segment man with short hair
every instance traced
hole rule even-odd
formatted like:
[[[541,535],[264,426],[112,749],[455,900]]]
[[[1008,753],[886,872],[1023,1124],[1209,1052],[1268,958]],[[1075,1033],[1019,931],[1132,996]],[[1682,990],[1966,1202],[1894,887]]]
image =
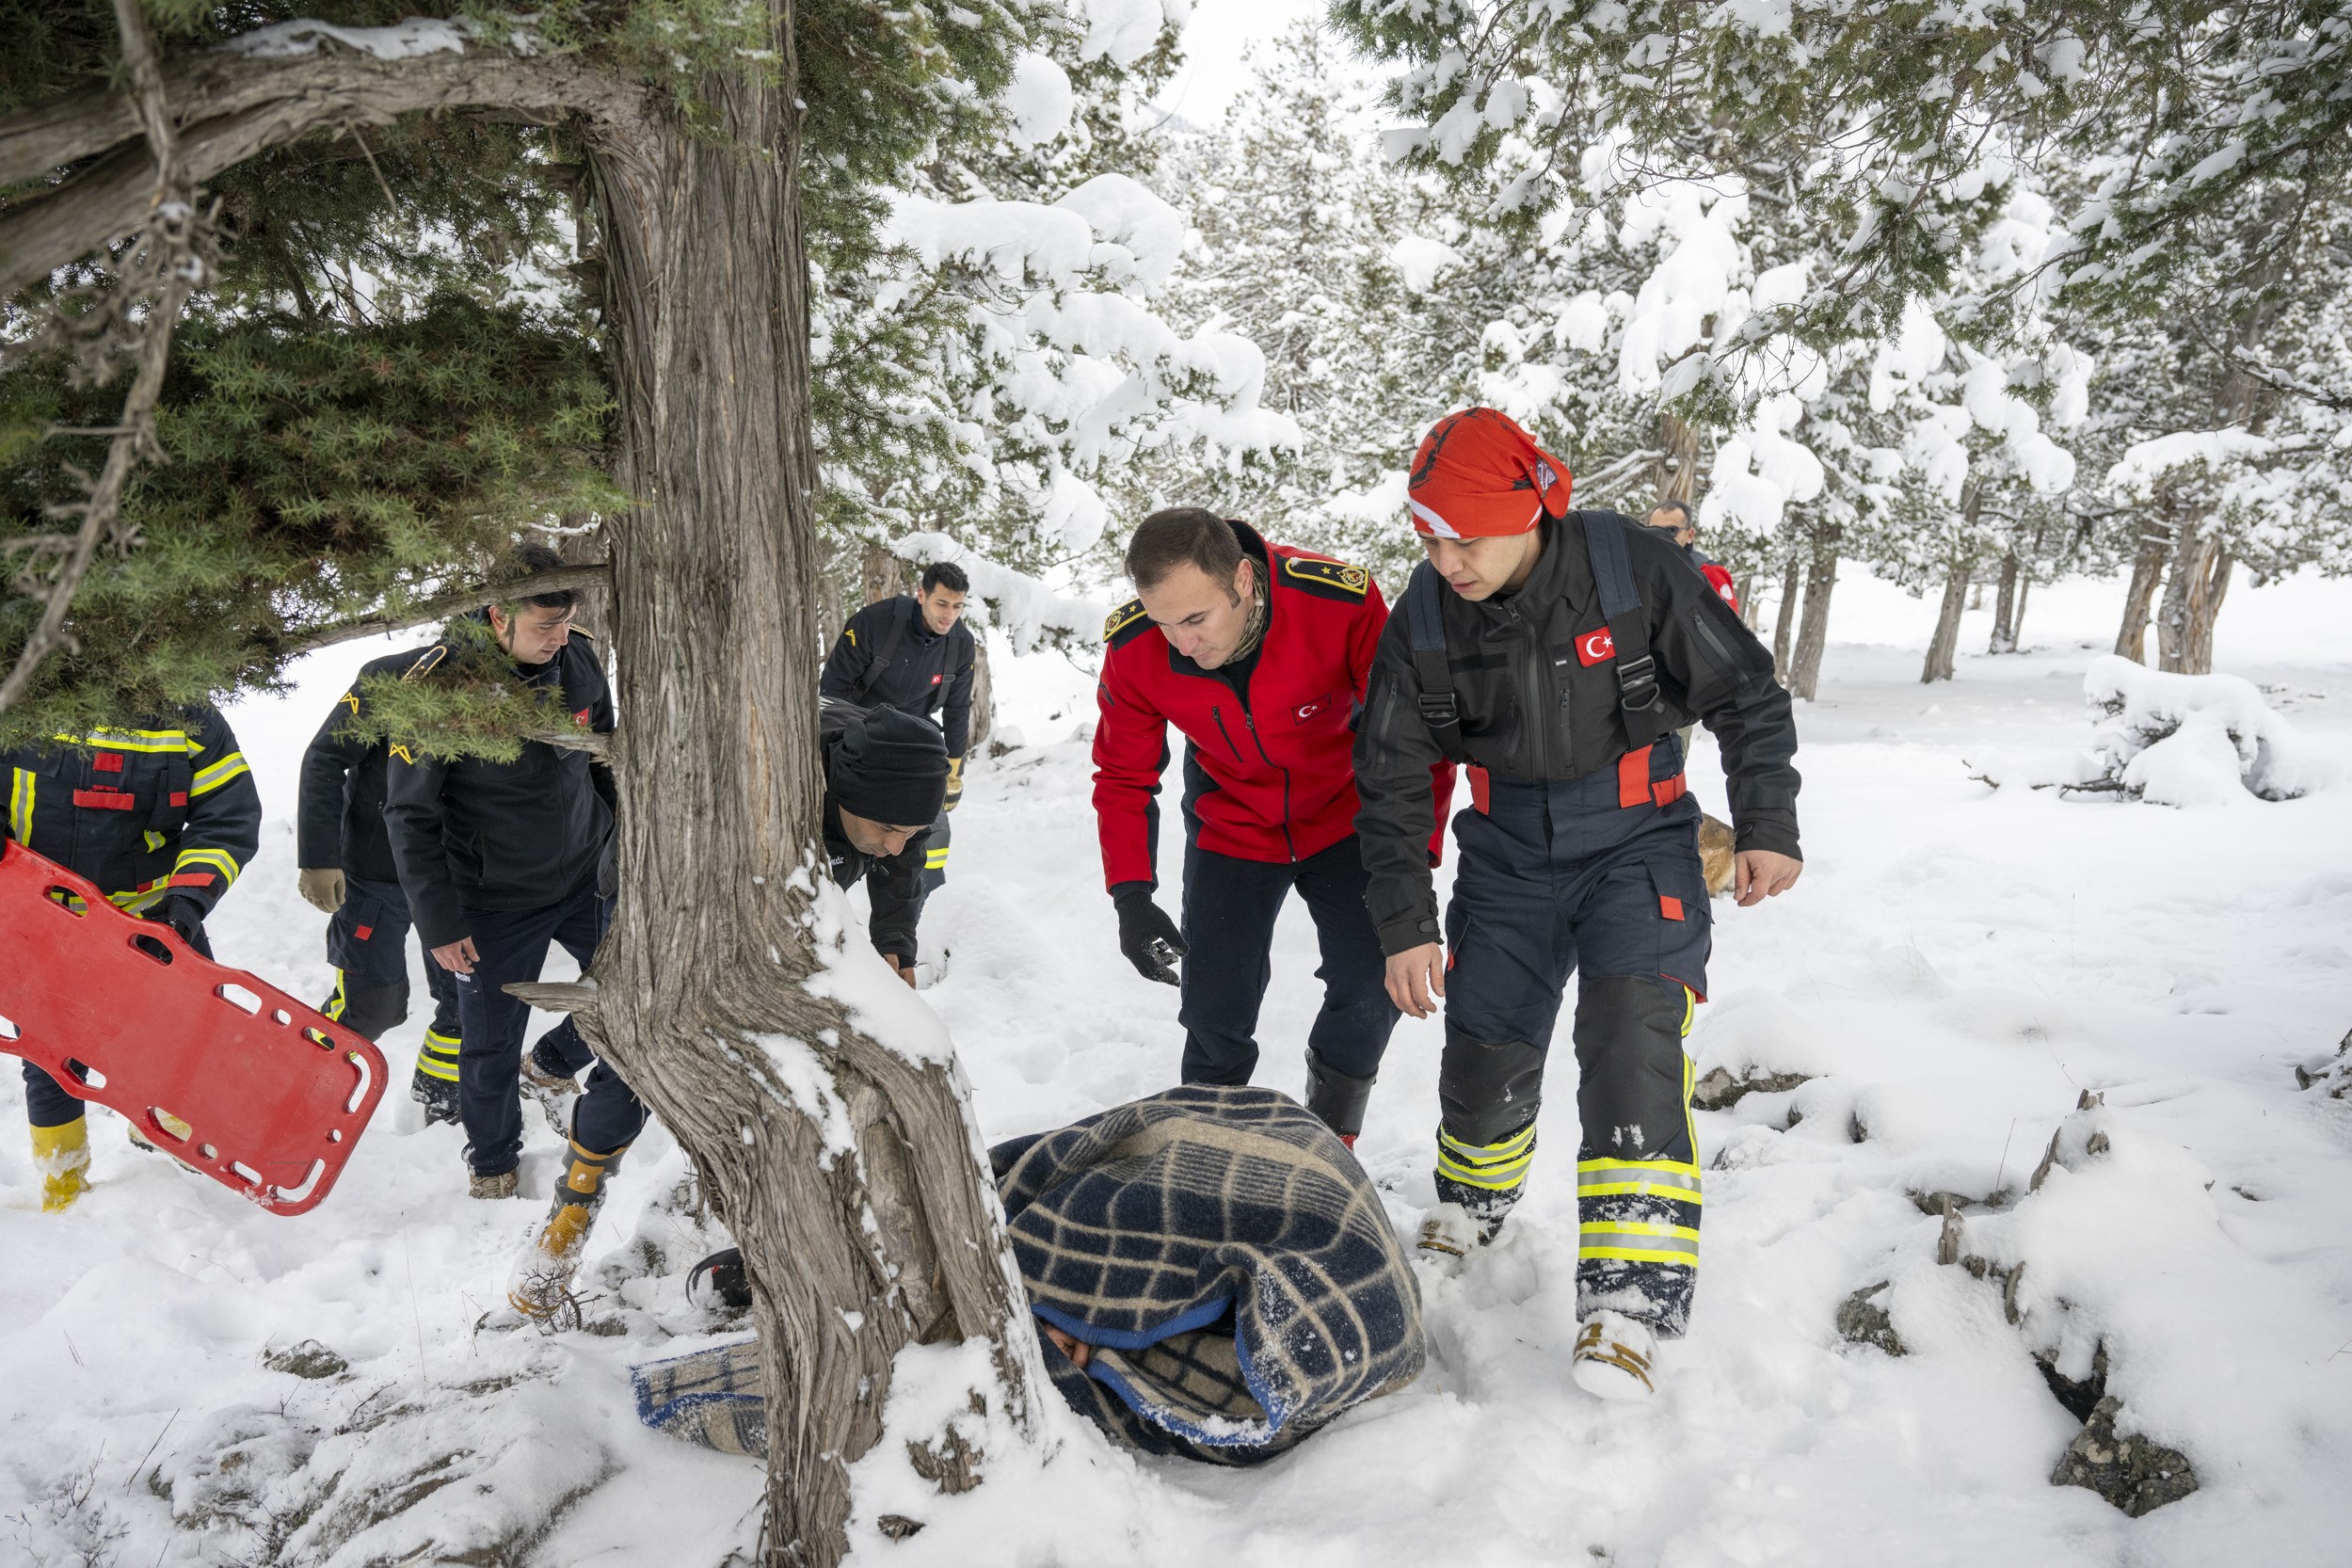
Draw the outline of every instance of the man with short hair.
[[[949,760],[936,726],[887,707],[871,710],[825,699],[821,705],[818,741],[826,788],[822,806],[822,836],[831,875],[844,888],[874,870],[873,941],[884,957],[909,951],[921,901],[920,863],[905,856],[939,812],[947,785]],[[626,1083],[600,1062],[574,1112],[569,1160],[556,1183],[549,1219],[514,1266],[509,1287],[509,1304],[527,1318],[552,1318],[566,1300],[612,1174],[647,1119],[644,1108]],[[740,1271],[740,1257],[723,1254],[705,1262]]]
[[[168,927],[197,952],[212,956],[203,922],[258,849],[263,808],[247,761],[229,725],[211,703],[199,703],[136,721],[141,728],[101,727],[0,752],[0,778],[7,792],[6,837],[90,881],[117,906]],[[34,1161],[42,1177],[42,1211],[61,1212],[88,1190],[88,1146],[85,1102],[29,1060],[22,1064]],[[77,908],[81,900],[59,891],[56,902]],[[133,1124],[132,1142],[153,1148]]]
[[[972,632],[963,618],[970,585],[967,572],[952,562],[935,562],[922,569],[918,593],[880,600],[853,614],[828,657],[821,679],[820,696],[864,707],[884,706],[922,718],[938,715],[950,761],[946,799],[930,831],[903,852],[917,857],[924,895],[942,887],[951,846],[950,814],[961,800],[963,768],[968,748],[976,647]],[[915,950],[911,941],[904,953],[885,952],[893,968],[910,985],[915,983]],[[872,876],[884,874],[876,861]]]
[[[1571,1377],[1604,1399],[1648,1398],[1658,1340],[1685,1331],[1696,1286],[1701,1190],[1684,1036],[1705,988],[1711,916],[1676,728],[1697,717],[1719,738],[1736,837],[1736,895],[1743,908],[1793,887],[1800,873],[1792,707],[1756,639],[1659,536],[1613,512],[1569,510],[1570,472],[1500,411],[1478,407],[1439,420],[1414,457],[1407,497],[1426,554],[1383,639],[1354,750],[1369,910],[1381,936],[1390,996],[1416,1017],[1446,1010],[1435,1174],[1439,1203],[1424,1223],[1422,1249],[1460,1257],[1495,1238],[1522,1192],[1534,1158],[1543,1074],[1568,977],[1580,976],[1573,1035],[1578,1065],[1579,1332]],[[1428,795],[1429,768],[1441,760],[1467,766],[1472,805],[1454,821],[1461,859],[1443,929],[1422,847],[1443,808]]]
[[[1119,916],[1121,951],[1145,978],[1181,985],[1185,1083],[1247,1084],[1259,1056],[1254,1030],[1271,975],[1270,948],[1280,906],[1295,888],[1318,927],[1325,999],[1307,1039],[1307,1105],[1352,1146],[1398,1012],[1384,990],[1381,947],[1365,909],[1365,873],[1355,833],[1357,797],[1351,759],[1352,723],[1387,612],[1378,587],[1364,568],[1269,542],[1244,523],[1191,506],[1156,512],[1136,528],[1125,558],[1139,596],[1110,616],[1098,687],[1095,795],[1107,882]],[[1155,904],[1158,805],[1171,724],[1186,737],[1182,933]]]
[[[335,990],[320,1010],[373,1042],[406,1020],[409,995],[406,940],[413,923],[383,819],[389,756],[387,743],[363,732],[362,714],[370,682],[404,678],[434,650],[423,647],[369,661],[332,707],[305,754],[301,766],[297,820],[298,890],[305,900],[330,916],[326,951],[335,972]],[[435,1008],[413,1069],[410,1095],[424,1108],[427,1124],[458,1121],[458,1061],[461,1036],[454,975],[428,956],[424,969]]]
[[[1674,498],[1659,502],[1646,519],[1645,527],[1668,535],[1736,615],[1740,608],[1732,573],[1697,548],[1698,529],[1689,504]]]
[[[510,761],[438,755],[395,742],[390,746],[384,819],[400,881],[420,936],[433,961],[454,975],[460,1029],[458,1099],[472,1197],[514,1196],[522,1134],[519,1092],[526,1078],[558,1124],[560,1099],[578,1091],[572,1079],[593,1057],[568,1016],[536,1043],[526,1065],[522,1046],[530,1008],[503,987],[538,979],[550,943],[561,944],[585,969],[609,921],[611,904],[599,886],[614,828],[615,788],[609,767],[580,750],[534,739]],[[609,687],[587,635],[572,625],[579,596],[564,589],[489,606],[479,615],[510,673],[585,730],[604,735],[615,728]],[[564,565],[547,546],[525,543],[502,562],[498,576],[519,578]],[[459,664],[457,642],[444,639],[417,658],[402,680],[442,679]]]

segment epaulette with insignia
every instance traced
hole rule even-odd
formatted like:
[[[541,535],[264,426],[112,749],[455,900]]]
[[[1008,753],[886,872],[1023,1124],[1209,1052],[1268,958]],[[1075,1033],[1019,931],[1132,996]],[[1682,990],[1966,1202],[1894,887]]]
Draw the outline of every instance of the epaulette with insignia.
[[[402,676],[403,680],[415,680],[427,674],[443,661],[451,650],[448,644],[436,644],[425,651]]]
[[[1118,607],[1106,619],[1103,635],[1106,647],[1116,648],[1152,626],[1141,599],[1135,599]]]
[[[596,640],[595,634],[586,629],[575,624],[568,629],[568,635],[578,637],[592,642]]]
[[[1284,574],[1293,586],[1325,597],[1347,600],[1362,601],[1371,585],[1370,573],[1364,568],[1333,560],[1286,555],[1283,559]]]

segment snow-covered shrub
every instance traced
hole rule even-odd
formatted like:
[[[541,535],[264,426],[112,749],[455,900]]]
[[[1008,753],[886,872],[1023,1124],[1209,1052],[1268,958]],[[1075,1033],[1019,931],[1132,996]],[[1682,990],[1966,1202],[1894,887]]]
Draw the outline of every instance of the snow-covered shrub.
[[[2333,770],[2265,700],[2252,682],[2229,675],[2182,675],[2154,670],[2111,654],[2095,661],[2086,677],[2086,699],[2104,718],[2092,744],[2096,783],[2074,782],[2076,788],[2104,788],[2132,798],[2176,806],[2225,804],[2248,792],[2264,800],[2284,800],[2309,793],[2332,782]]]

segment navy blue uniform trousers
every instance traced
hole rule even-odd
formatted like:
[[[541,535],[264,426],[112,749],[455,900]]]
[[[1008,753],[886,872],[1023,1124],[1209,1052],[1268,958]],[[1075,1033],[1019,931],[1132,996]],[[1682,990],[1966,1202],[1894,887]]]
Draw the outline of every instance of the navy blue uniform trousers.
[[[1189,952],[1182,962],[1180,1019],[1187,1031],[1181,1081],[1226,1085],[1248,1084],[1259,1055],[1255,1034],[1261,1000],[1272,978],[1271,943],[1281,905],[1294,888],[1304,900],[1317,927],[1325,1000],[1309,1032],[1308,1050],[1335,1071],[1359,1080],[1374,1077],[1399,1014],[1385,992],[1384,954],[1364,901],[1366,876],[1354,835],[1298,862],[1260,862],[1220,855],[1187,841],[1181,928]]]
[[[1688,1109],[1689,1069],[1683,1044],[1695,1000],[1704,996],[1711,943],[1708,902],[1697,842],[1699,806],[1680,790],[1681,747],[1671,736],[1652,749],[1645,798],[1632,806],[1616,770],[1570,781],[1490,782],[1486,810],[1463,810],[1454,821],[1460,863],[1447,921],[1448,953],[1437,1178],[1441,1195],[1496,1225],[1519,1194],[1532,1160],[1546,1056],[1570,975],[1580,975],[1574,1035],[1579,1068],[1579,1301],[1624,1311],[1672,1336],[1686,1326],[1697,1264],[1700,1181]]]
[[[518,1086],[529,1005],[502,989],[506,984],[538,980],[551,943],[559,944],[585,969],[610,921],[613,902],[598,896],[593,876],[560,901],[534,910],[467,911],[467,920],[478,955],[472,974],[456,977],[460,1026],[459,1095],[468,1164],[477,1176],[503,1174],[518,1165],[523,1131]],[[573,1139],[593,1153],[607,1153],[633,1140],[645,1118],[636,1097],[608,1065],[597,1060],[574,1113]],[[595,1060],[568,1015],[532,1048],[535,1061],[543,1071],[568,1078]]]

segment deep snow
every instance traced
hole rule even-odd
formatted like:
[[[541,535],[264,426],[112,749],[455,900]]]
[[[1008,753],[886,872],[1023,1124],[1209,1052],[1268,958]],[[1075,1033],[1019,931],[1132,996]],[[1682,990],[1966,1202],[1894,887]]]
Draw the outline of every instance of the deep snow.
[[[1664,1352],[1664,1397],[1646,1408],[1600,1405],[1572,1385],[1574,1061],[1562,1036],[1531,1191],[1497,1248],[1423,1282],[1433,1358],[1423,1379],[1252,1473],[1126,1460],[1069,1425],[1052,1465],[1011,1464],[964,1499],[918,1498],[877,1473],[865,1499],[929,1522],[902,1545],[860,1532],[862,1561],[920,1563],[1552,1564],[2340,1562],[2352,1551],[2352,1104],[2296,1091],[2293,1065],[2324,1056],[2352,1021],[2352,787],[2175,810],[1976,783],[1985,757],[2087,745],[2083,673],[2111,639],[2116,584],[2037,590],[2021,656],[1962,656],[1955,682],[1915,682],[1933,610],[1848,568],[1819,702],[1800,709],[1807,874],[1792,894],[1752,912],[1719,904],[1711,997],[1692,1039],[1698,1065],[1811,1073],[1812,1082],[1698,1118],[1708,1184],[1703,1282],[1692,1336]],[[658,1128],[631,1153],[591,1254],[596,1334],[475,1333],[544,1203],[557,1142],[534,1126],[520,1203],[468,1201],[452,1129],[423,1130],[396,1092],[321,1209],[284,1221],[128,1147],[110,1115],[94,1123],[96,1191],[67,1217],[43,1217],[22,1134],[0,1139],[0,1563],[496,1562],[703,1565],[749,1550],[757,1528],[758,1469],[638,1428],[626,1366],[691,1348],[717,1325],[683,1301],[682,1268],[723,1239],[675,1201],[687,1168]],[[1168,1083],[1179,1050],[1174,994],[1127,970],[1098,882],[1083,744],[1091,678],[1050,653],[1000,665],[1000,717],[1032,744],[971,771],[948,887],[925,920],[926,948],[953,951],[948,976],[922,996],[952,1031],[988,1138],[1055,1125]],[[312,996],[326,988],[320,918],[295,896],[291,811],[296,757],[342,680],[377,648],[352,646],[312,660],[294,696],[232,712],[270,811],[263,851],[212,928],[222,957]],[[2352,774],[2352,586],[2301,580],[2233,593],[2219,627],[2223,668],[2259,681],[2339,781]],[[2077,1375],[2104,1341],[2127,1422],[2190,1454],[2204,1489],[2138,1521],[2046,1478],[2075,1429],[2027,1359],[2041,1347]],[[1360,1150],[1402,1225],[1429,1200],[1438,1024],[1400,1025]],[[1294,904],[1279,930],[1260,1080],[1297,1093],[1315,992],[1313,932]],[[1966,1220],[1966,1248],[2001,1268],[2026,1260],[2012,1327],[1998,1285],[1933,1262],[1938,1225],[1907,1194],[2002,1190],[2020,1202]],[[2064,1164],[2029,1198],[2025,1182],[2085,1089],[2102,1092],[2110,1153]],[[1905,1358],[1841,1342],[1837,1304],[1880,1281]],[[264,1368],[263,1355],[313,1338],[350,1365],[317,1382]],[[384,1042],[403,1088],[423,1016]],[[1720,776],[1704,738],[1693,782],[1720,811]],[[0,1087],[0,1125],[19,1125],[14,1073]],[[1961,646],[1982,648],[1989,616],[1969,616]]]

